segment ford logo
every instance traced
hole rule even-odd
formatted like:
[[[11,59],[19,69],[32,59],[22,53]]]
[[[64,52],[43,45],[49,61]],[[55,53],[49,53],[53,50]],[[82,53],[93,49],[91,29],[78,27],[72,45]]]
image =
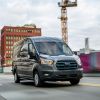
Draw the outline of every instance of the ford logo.
[[[67,66],[71,64],[68,62],[63,63]]]

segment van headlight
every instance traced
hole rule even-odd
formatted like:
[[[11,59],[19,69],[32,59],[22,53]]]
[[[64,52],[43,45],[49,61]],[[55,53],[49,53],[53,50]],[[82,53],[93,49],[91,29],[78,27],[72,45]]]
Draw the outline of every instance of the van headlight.
[[[44,64],[51,65],[55,62],[52,60],[50,60],[41,58],[40,61],[41,59],[41,64]]]
[[[83,66],[82,65],[81,61],[79,57],[78,58],[77,56],[76,61],[79,66]]]

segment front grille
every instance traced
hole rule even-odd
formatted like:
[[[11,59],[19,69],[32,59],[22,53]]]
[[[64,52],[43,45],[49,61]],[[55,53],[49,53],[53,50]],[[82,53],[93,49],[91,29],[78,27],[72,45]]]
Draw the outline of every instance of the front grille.
[[[77,69],[77,64],[75,60],[59,60],[61,61],[57,61],[56,66],[58,70],[66,70]]]

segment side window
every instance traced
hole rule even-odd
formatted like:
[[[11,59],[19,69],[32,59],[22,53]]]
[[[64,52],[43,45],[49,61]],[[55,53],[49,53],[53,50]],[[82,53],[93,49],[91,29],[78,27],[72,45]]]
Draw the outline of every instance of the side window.
[[[21,51],[28,51],[28,44],[24,44],[22,48],[21,47]]]
[[[13,59],[17,59],[15,58],[20,57],[20,52],[23,42],[22,40],[21,42],[17,42],[13,47]]]
[[[21,49],[21,51],[28,51],[28,41],[26,39],[26,42],[25,40]]]
[[[13,54],[13,58],[17,59],[15,58],[19,57],[20,47],[22,46],[14,46]]]
[[[63,51],[64,53],[69,55],[72,54],[72,53],[69,47],[65,44],[63,44]]]

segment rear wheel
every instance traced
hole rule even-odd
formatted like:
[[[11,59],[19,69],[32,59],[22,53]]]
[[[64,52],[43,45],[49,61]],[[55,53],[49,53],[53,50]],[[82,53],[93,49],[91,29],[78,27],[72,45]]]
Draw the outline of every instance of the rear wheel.
[[[71,85],[75,85],[79,84],[80,80],[81,79],[71,79],[70,81]]]
[[[14,82],[16,83],[20,83],[20,78],[18,77],[17,70],[14,74]]]
[[[34,85],[37,87],[41,86],[43,82],[42,81],[40,78],[40,77],[37,71],[34,73]]]

